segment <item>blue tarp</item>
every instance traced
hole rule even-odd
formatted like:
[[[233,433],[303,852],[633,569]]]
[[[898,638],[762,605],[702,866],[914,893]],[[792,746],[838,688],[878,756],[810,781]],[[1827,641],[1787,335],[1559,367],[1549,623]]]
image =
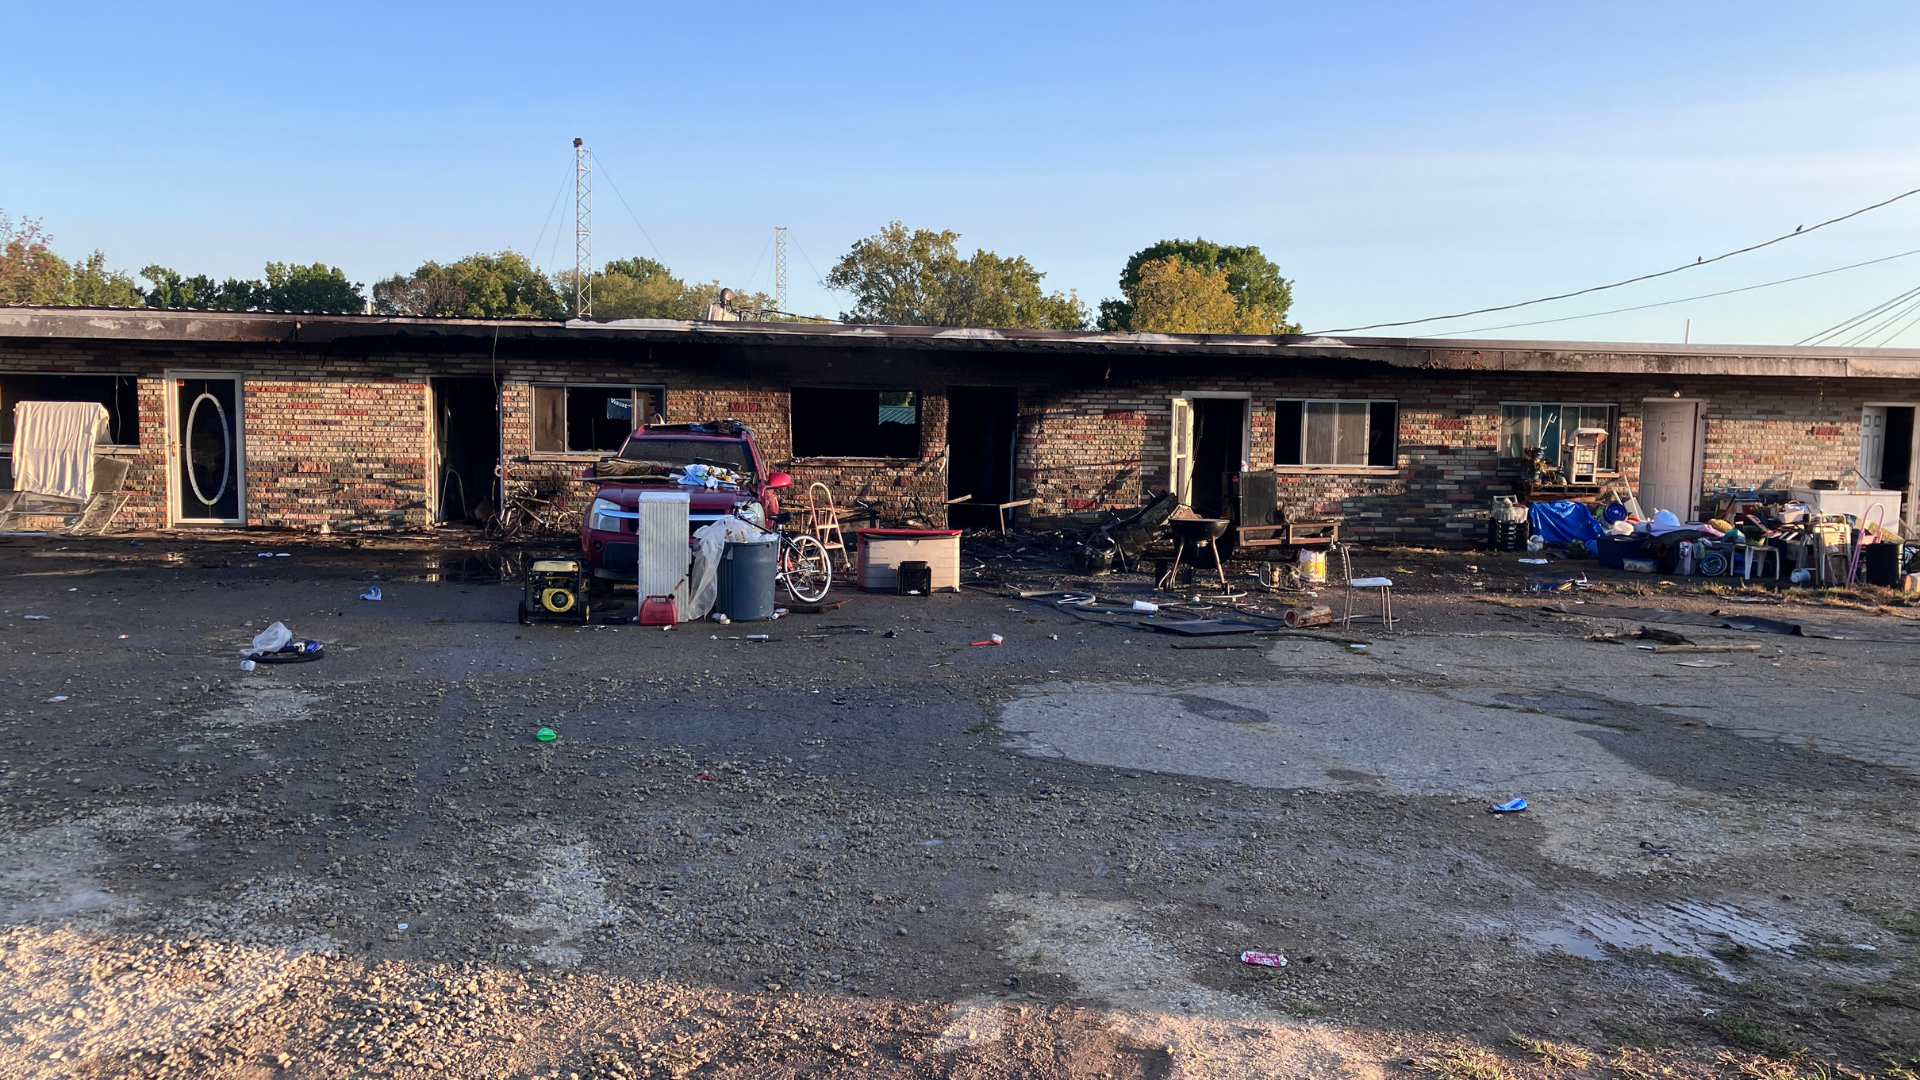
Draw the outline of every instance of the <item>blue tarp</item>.
[[[1598,538],[1601,532],[1586,506],[1573,501],[1563,500],[1554,502],[1530,504],[1530,519],[1533,530],[1547,543],[1590,542]]]

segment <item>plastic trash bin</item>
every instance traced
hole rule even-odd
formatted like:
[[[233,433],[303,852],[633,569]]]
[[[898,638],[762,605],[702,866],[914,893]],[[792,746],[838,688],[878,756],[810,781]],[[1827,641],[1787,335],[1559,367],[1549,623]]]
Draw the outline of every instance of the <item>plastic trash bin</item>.
[[[713,612],[726,615],[732,621],[752,621],[770,618],[774,609],[775,579],[780,544],[776,541],[755,543],[730,542],[726,544],[716,572],[717,593]]]

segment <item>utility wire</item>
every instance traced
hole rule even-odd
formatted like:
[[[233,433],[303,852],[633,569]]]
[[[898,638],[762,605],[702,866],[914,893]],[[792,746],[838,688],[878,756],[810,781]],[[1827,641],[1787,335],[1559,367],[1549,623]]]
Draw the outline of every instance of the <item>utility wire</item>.
[[[1920,248],[1904,252],[1811,273],[1784,278],[1743,287],[1713,292],[1672,300],[1632,306],[1579,315],[1436,333],[1437,337],[1456,336],[1507,329],[1565,322],[1676,305],[1704,299],[1730,295],[1808,279],[1920,254]]]
[[[563,175],[562,182],[556,190],[556,194],[534,244],[528,253],[534,258],[538,259],[538,248],[543,239],[548,226],[551,222],[559,201],[564,193],[568,176]],[[570,168],[567,173],[572,173]]]
[[[1920,293],[1920,287],[1902,293],[1869,309],[1795,343],[1796,346],[1812,344],[1824,344],[1835,336],[1847,332],[1861,323],[1878,315],[1888,309]]]
[[[1406,326],[1508,310],[1604,291],[1681,272],[1761,249],[1844,221],[1920,193],[1919,187],[1868,206],[1768,240],[1718,255],[1710,259],[1698,258],[1695,262],[1606,284],[1520,302],[1482,308],[1439,316],[1309,332],[1313,334],[1337,334],[1389,327]]]
[[[655,252],[656,256],[663,265],[667,265],[667,260],[628,203],[623,194],[607,169],[603,158],[596,154],[595,159],[627,212]]]
[[[1920,308],[1920,298],[1917,297],[1842,343],[1846,347],[1857,347],[1865,343],[1870,338],[1898,322],[1912,312]]]

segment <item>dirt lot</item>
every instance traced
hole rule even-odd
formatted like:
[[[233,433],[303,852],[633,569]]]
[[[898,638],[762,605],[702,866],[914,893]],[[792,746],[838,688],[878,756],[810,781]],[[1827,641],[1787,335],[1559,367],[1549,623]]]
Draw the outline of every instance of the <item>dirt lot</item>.
[[[1514,556],[1388,551],[1362,567],[1397,579],[1401,633],[1233,636],[1234,649],[1173,649],[1174,635],[1098,624],[990,590],[924,599],[856,595],[842,610],[748,627],[518,626],[496,564],[460,551],[145,539],[0,543],[0,1074],[10,1077],[689,1076],[1149,1077],[1817,1075],[1824,1062],[1896,1078],[1920,1067],[1920,624],[1905,614],[1779,603],[1771,591],[1696,594],[1586,567],[1602,588],[1537,595]],[[328,644],[324,661],[241,673],[237,650],[272,619]],[[1756,650],[1670,653],[1586,638],[1644,626]],[[1804,637],[1728,630],[1715,610],[1795,621]],[[1101,596],[1148,596],[1143,578],[1094,579]],[[1238,963],[1247,948],[1285,953],[1282,970]],[[1488,802],[1520,796],[1527,813],[1490,816]],[[1042,588],[1068,579],[1029,570],[1009,576]]]

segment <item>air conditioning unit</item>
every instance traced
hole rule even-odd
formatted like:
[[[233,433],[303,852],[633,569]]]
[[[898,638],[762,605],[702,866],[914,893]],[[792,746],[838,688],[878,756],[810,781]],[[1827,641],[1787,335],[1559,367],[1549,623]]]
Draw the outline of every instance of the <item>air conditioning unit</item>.
[[[689,605],[689,576],[691,557],[689,538],[690,496],[685,491],[643,491],[639,496],[637,530],[637,562],[639,597],[673,596],[678,611],[686,612]]]

